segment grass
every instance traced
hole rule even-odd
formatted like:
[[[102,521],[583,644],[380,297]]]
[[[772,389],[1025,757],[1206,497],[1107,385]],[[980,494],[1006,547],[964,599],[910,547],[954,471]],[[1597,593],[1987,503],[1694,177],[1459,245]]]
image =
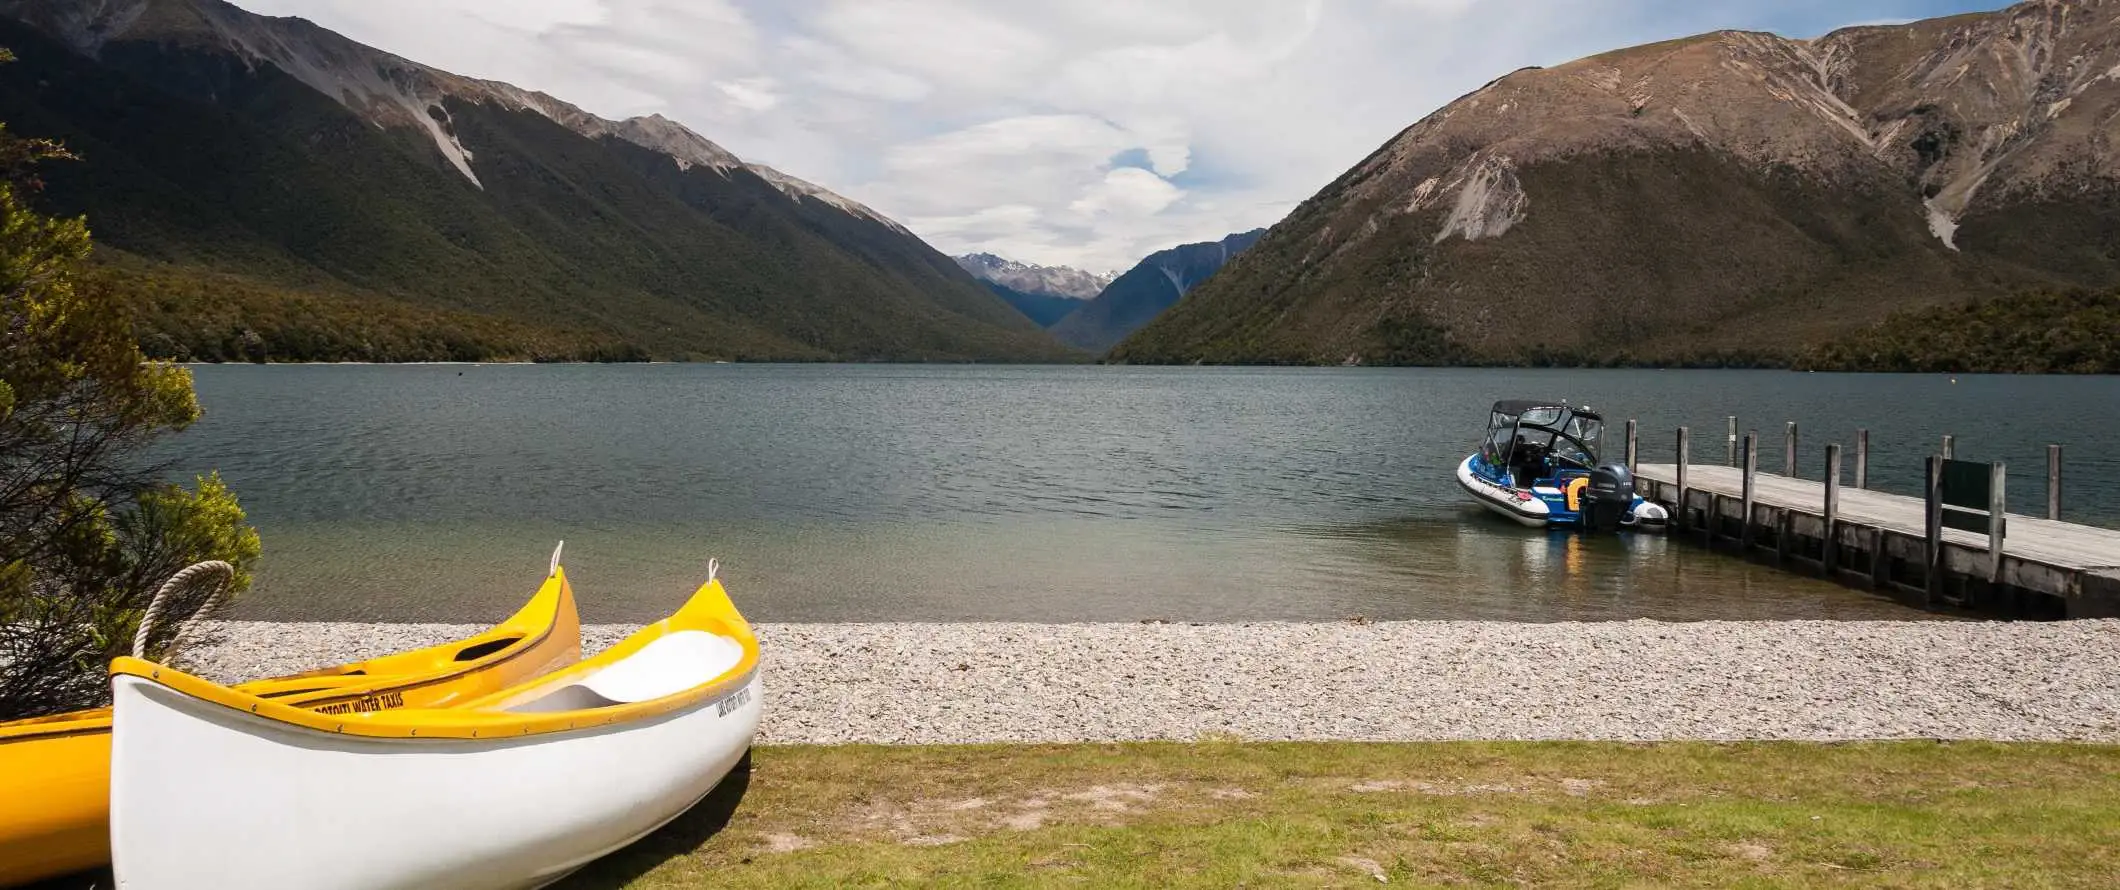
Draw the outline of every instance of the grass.
[[[1970,743],[1756,744],[1468,743],[1418,744],[1259,744],[1214,740],[1193,744],[966,747],[761,747],[750,768],[665,831],[589,867],[564,888],[813,887],[912,885],[1003,887],[1561,886],[1566,887],[2112,887],[2120,873],[2120,747]]]

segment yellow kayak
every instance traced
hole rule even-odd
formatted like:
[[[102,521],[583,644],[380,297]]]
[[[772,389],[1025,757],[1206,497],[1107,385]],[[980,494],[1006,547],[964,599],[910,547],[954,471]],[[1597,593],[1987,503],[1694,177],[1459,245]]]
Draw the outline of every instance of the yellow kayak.
[[[236,687],[251,696],[316,713],[353,715],[402,709],[451,707],[541,676],[580,660],[580,638],[576,606],[563,572],[556,567],[533,598],[517,613],[488,632],[458,642],[285,677],[247,682]],[[0,848],[0,886],[10,886],[95,868],[110,861],[109,809],[113,709],[100,708],[0,724]]]
[[[588,660],[450,709],[415,708],[337,715],[293,708],[152,663],[121,657],[111,665],[116,718],[111,757],[111,833],[115,878],[127,890],[206,890],[233,886],[301,887],[305,890],[504,890],[542,886],[657,829],[700,800],[739,764],[756,735],[763,707],[757,638],[709,567],[709,578],[682,608]]]

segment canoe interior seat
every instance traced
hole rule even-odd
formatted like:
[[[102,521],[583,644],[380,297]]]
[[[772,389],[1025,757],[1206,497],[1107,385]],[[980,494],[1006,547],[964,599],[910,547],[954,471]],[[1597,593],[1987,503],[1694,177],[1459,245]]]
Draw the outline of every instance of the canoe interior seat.
[[[507,709],[511,711],[536,713],[586,709],[657,699],[710,682],[736,666],[743,659],[743,646],[734,640],[701,631],[678,631],[654,640],[630,656],[534,700]]]

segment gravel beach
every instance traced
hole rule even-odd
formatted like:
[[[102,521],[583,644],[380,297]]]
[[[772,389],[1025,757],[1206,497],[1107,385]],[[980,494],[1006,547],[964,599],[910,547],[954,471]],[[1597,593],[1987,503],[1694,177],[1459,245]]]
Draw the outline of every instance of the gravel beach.
[[[761,744],[1070,742],[1237,737],[1250,740],[1833,740],[1902,738],[2120,741],[2120,620],[2049,623],[1915,622],[1635,622],[1582,624],[1456,622],[1062,625],[1005,624],[789,624],[760,626],[767,705]],[[218,622],[205,625],[180,663],[222,682],[326,666],[469,636],[483,627],[445,625]],[[632,631],[632,627],[584,627],[585,656]]]

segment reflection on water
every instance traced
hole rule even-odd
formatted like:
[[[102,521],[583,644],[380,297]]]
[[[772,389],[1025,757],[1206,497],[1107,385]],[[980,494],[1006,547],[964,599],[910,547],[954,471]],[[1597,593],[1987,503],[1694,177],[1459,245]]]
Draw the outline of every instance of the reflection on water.
[[[2081,404],[2120,404],[2120,383],[2109,379],[2063,380],[1868,378],[1784,373],[764,366],[199,367],[196,378],[208,417],[166,453],[180,473],[219,467],[262,528],[267,554],[258,586],[236,610],[244,618],[488,621],[506,613],[534,588],[554,541],[563,539],[588,621],[655,619],[697,584],[709,556],[719,557],[750,614],[765,621],[1024,620],[1036,621],[1438,619],[1573,620],[1915,616],[1873,596],[1648,536],[1579,536],[1527,530],[1471,506],[1448,474],[1479,434],[1488,402],[1501,396],[1563,395],[1659,426],[1719,429],[1723,414],[1804,421],[1816,446],[1830,429],[1872,427],[1879,484],[1902,487],[1919,451],[1886,443],[1925,440],[1940,423],[1965,433],[1960,449],[2021,457],[2071,435],[2072,507],[2111,522],[2120,466],[2089,445],[2120,435],[2120,416],[2076,419]],[[2036,485],[2011,483],[2012,496],[2041,498]]]

